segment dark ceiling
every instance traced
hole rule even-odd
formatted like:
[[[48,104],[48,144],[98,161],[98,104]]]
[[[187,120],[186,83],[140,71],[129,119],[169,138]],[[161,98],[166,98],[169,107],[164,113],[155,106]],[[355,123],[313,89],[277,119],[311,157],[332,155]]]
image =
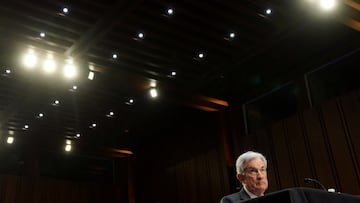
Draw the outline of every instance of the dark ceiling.
[[[192,113],[199,111],[216,111],[227,106],[211,98],[227,101],[245,102],[283,83],[300,77],[306,72],[358,48],[360,40],[358,1],[339,2],[337,12],[320,12],[310,2],[302,1],[276,0],[196,1],[191,0],[173,1],[148,0],[118,1],[114,0],[100,1],[87,1],[83,0],[69,1],[47,1],[3,0],[0,6],[0,66],[2,73],[0,77],[0,118],[1,138],[5,139],[8,134],[13,134],[18,142],[24,137],[37,136],[44,148],[54,149],[63,145],[66,137],[79,143],[84,142],[103,148],[136,150],[137,140],[128,138],[136,133],[152,137],[150,127],[154,124],[154,128],[161,128],[164,124],[171,125],[181,117],[187,117]],[[31,47],[43,59],[49,52],[60,62],[72,57],[78,68],[78,76],[71,80],[64,79],[60,73],[49,75],[42,73],[39,65],[32,71],[27,70],[21,62],[22,55]],[[155,81],[159,90],[159,98],[150,100],[148,93],[152,81]],[[94,80],[87,79],[89,69],[95,72]],[[137,38],[140,32],[144,33],[144,39]],[[63,13],[63,7],[69,8],[69,13]],[[173,15],[166,13],[169,8],[173,9]],[[269,15],[264,12],[269,8],[273,11]],[[203,53],[205,58],[198,58],[198,53]],[[59,100],[59,105],[53,105],[54,100]],[[107,115],[110,111],[114,111],[114,116]],[[72,85],[77,85],[78,89],[72,90]],[[91,128],[92,123],[98,124],[95,128]],[[45,117],[39,118],[39,113],[43,113]],[[112,58],[113,54],[117,54],[117,59]],[[231,32],[235,34],[234,38],[230,37]],[[80,138],[75,137],[77,133],[81,134]],[[172,71],[176,71],[176,75],[171,75]],[[134,99],[134,103],[129,103],[130,99]],[[4,71],[11,70],[10,74]]]

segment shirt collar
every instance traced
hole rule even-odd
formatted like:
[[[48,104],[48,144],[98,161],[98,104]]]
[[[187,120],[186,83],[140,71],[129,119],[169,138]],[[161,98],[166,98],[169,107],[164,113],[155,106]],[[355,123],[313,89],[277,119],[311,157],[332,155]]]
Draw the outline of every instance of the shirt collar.
[[[248,191],[246,187],[244,185],[244,189],[246,192],[250,197],[251,198],[255,198],[260,197]]]

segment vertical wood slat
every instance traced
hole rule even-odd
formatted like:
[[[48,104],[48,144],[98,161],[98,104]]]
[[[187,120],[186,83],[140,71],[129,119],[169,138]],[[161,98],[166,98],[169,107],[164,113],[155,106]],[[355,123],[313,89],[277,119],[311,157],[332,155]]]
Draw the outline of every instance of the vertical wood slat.
[[[278,171],[277,166],[277,162],[273,155],[272,151],[273,147],[273,140],[272,142],[271,137],[269,134],[266,130],[257,130],[254,136],[256,136],[258,141],[257,143],[256,149],[261,150],[260,152],[266,157],[268,164],[267,169],[267,173],[269,185],[268,192],[272,192],[277,190],[277,188],[280,188],[279,181],[280,178],[278,177],[276,172]]]
[[[278,171],[280,180],[279,181],[280,189],[291,187],[293,187],[295,184],[293,180],[294,174],[292,174],[291,165],[289,154],[288,145],[286,142],[285,138],[283,122],[279,122],[275,124],[274,124],[271,129],[271,134],[274,146],[274,151],[278,166]]]
[[[351,155],[356,174],[357,180],[354,180],[354,184],[356,181],[357,183],[358,188],[360,188],[360,138],[360,127],[359,123],[360,119],[360,89],[359,91],[355,91],[340,98],[341,105],[343,113],[344,119],[344,123],[346,126],[348,130],[348,144],[350,145],[351,149]],[[360,190],[358,193],[360,194]]]
[[[320,121],[319,115],[316,109],[309,109],[303,113],[306,133],[308,135],[309,145],[311,149],[312,154],[311,155],[314,161],[314,165],[316,177],[312,177],[319,180],[324,184],[330,187],[335,187],[335,182],[334,175],[331,169],[331,163],[327,149],[327,145],[325,141],[324,134]]]
[[[341,117],[336,101],[332,101],[322,105],[322,111],[324,115],[324,120],[325,126],[327,130],[329,141],[330,146],[333,154],[332,154],[334,161],[334,168],[336,171],[336,177],[338,181],[337,189],[341,191],[347,191],[351,193],[356,193],[359,187],[354,187],[354,180],[356,180],[356,173],[354,168],[352,164],[351,153],[349,150],[346,138],[346,132],[342,122]]]
[[[301,126],[299,118],[297,114],[285,119],[286,131],[286,135],[289,148],[289,152],[291,160],[292,169],[294,177],[295,186],[299,187],[300,186],[304,186],[303,181],[305,177],[311,177],[311,172],[310,165],[311,163],[308,158],[307,153],[305,139]]]
[[[15,176],[1,176],[0,179],[0,193],[1,191],[0,198],[1,202],[8,203],[16,203],[17,189],[19,181],[19,178]]]

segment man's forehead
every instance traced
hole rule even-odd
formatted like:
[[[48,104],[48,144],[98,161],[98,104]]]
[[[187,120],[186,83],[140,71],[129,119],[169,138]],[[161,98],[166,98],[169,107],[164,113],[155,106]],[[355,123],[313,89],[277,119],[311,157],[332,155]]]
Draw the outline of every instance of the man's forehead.
[[[261,167],[265,167],[265,163],[262,159],[258,158],[253,158],[255,159],[252,159],[246,162],[246,166],[257,166],[261,165]]]

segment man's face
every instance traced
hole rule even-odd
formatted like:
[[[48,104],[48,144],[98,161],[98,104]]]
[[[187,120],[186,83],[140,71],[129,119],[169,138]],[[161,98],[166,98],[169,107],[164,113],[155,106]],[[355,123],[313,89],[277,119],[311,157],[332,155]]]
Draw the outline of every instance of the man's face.
[[[267,171],[266,170],[265,164],[260,158],[256,158],[251,160],[246,163],[245,172],[242,174],[238,174],[237,177],[239,180],[244,186],[250,192],[258,196],[262,196],[268,187]]]

